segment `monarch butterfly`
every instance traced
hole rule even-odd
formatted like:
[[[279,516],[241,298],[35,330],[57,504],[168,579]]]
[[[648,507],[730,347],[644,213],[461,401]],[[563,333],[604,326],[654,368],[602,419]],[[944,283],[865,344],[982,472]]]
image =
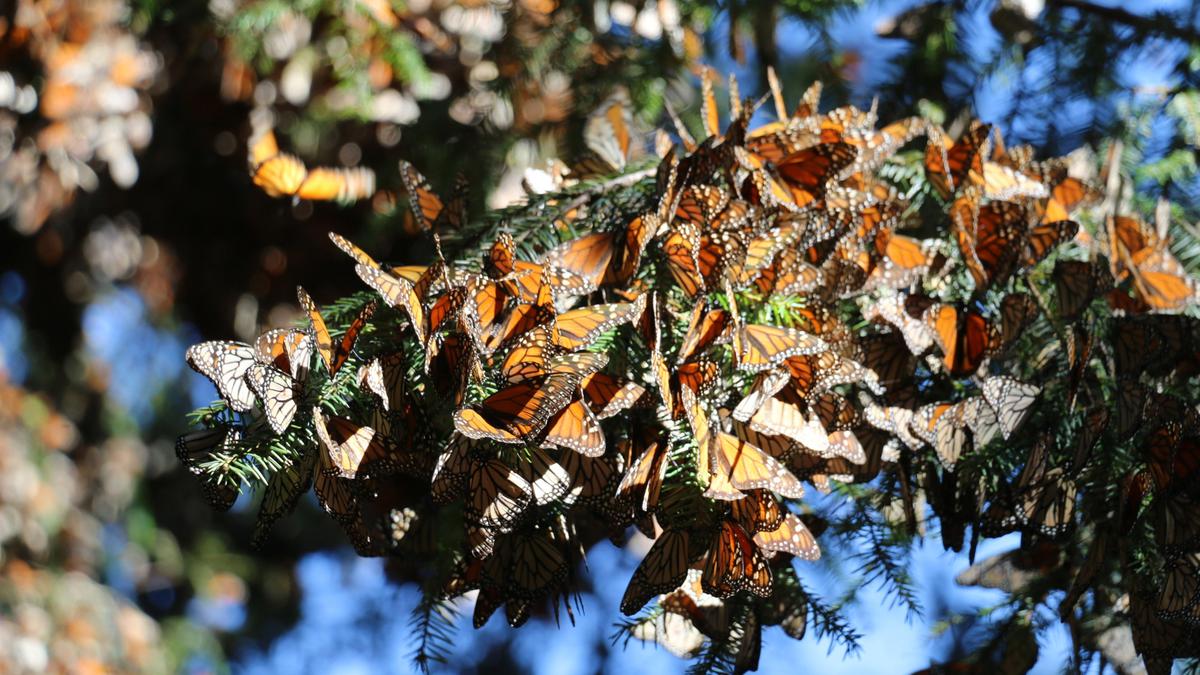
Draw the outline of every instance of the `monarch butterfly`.
[[[698,144],[669,101],[664,100],[664,106],[672,122],[673,128],[682,146],[687,153],[694,153],[698,148]]]
[[[503,532],[510,531],[533,499],[533,489],[529,482],[500,459],[473,460],[468,479],[468,491],[465,513],[467,521],[481,527]]]
[[[673,213],[675,217],[699,226],[706,226],[712,229],[720,216],[729,206],[731,202],[731,197],[727,189],[715,185],[703,184],[694,184],[686,186],[681,192],[680,197]]]
[[[654,596],[670,592],[681,584],[686,577],[689,564],[689,536],[685,530],[670,529],[662,532],[639,565],[628,584],[620,605],[621,611],[628,616],[634,614]]]
[[[813,399],[837,385],[857,382],[880,395],[883,391],[874,373],[853,360],[843,357],[832,351],[824,351],[813,355],[796,355],[783,360],[791,379],[792,388],[799,397],[807,401]]]
[[[1043,198],[1048,197],[1050,193],[1043,183],[1019,170],[995,161],[984,161],[982,174],[984,193],[990,199],[1005,201],[1014,199]]]
[[[231,409],[237,412],[247,412],[253,409],[256,400],[254,392],[244,377],[258,361],[256,350],[249,345],[243,343],[230,341],[210,341],[191,346],[186,353],[186,360],[190,367],[206,377],[216,385],[221,397],[228,403]]]
[[[810,407],[820,419],[823,426],[830,431],[837,431],[850,430],[858,427],[863,424],[862,414],[847,398],[828,391],[809,403]]]
[[[886,239],[880,261],[876,264],[872,265],[864,286],[866,290],[883,287],[895,289],[902,289],[913,285],[930,269],[934,261],[934,256],[930,255],[928,242],[924,242],[901,235],[895,234],[885,229],[877,239]]]
[[[744,246],[739,233],[732,231],[701,234],[698,225],[684,220],[669,234],[663,245],[663,250],[669,270],[676,282],[689,297],[694,297],[704,290],[718,287],[727,270],[740,259]]]
[[[669,448],[664,438],[658,435],[644,434],[624,441],[624,445],[629,448],[631,459],[616,489],[614,498],[620,500],[628,500],[634,507],[635,514],[640,515],[651,513],[656,509],[669,461]]]
[[[1168,240],[1162,238],[1138,217],[1117,216],[1109,218],[1107,225],[1109,246],[1114,275],[1119,281],[1124,275],[1119,273],[1121,265],[1133,276],[1134,286],[1139,298],[1152,308],[1164,311],[1178,311],[1194,301],[1196,296],[1196,283],[1170,251]]]
[[[790,373],[785,369],[766,370],[756,375],[750,390],[734,409],[731,415],[735,420],[746,422],[759,410],[766,401],[781,391],[788,383],[790,379]]]
[[[802,559],[812,561],[820,558],[820,549],[812,533],[800,518],[791,513],[787,513],[780,522],[777,528],[759,532],[753,535],[753,542],[763,551],[770,553],[781,552]]]
[[[291,462],[273,472],[266,488],[256,521],[251,545],[257,548],[262,547],[273,523],[293,510],[298,501],[311,487],[316,467],[317,453],[309,451],[302,453]]]
[[[1143,446],[1142,453],[1147,462],[1147,467],[1153,487],[1158,494],[1170,494],[1192,481],[1200,465],[1200,441],[1193,437],[1184,437],[1182,426],[1178,421],[1172,420],[1154,430]]]
[[[1196,340],[1195,336],[1200,335],[1200,322],[1190,317],[1158,314],[1115,319],[1112,323],[1112,341],[1114,345],[1114,359],[1117,372],[1122,376],[1136,376],[1144,372],[1155,376],[1162,375],[1175,368],[1182,357],[1190,356],[1195,349]]]
[[[634,303],[617,303],[594,305],[568,311],[557,316],[555,322],[557,333],[555,344],[565,349],[575,350],[587,347],[603,334],[613,328],[622,324],[629,323],[641,317],[645,310],[646,296],[642,295]]]
[[[704,497],[725,501],[731,501],[744,498],[745,494],[731,483],[726,473],[714,470],[714,461],[710,458],[713,454],[710,446],[717,442],[708,420],[708,414],[700,404],[695,393],[690,388],[682,388],[681,393],[681,401],[684,414],[687,418],[698,450],[696,462],[697,472],[702,485],[707,485]]]
[[[635,150],[633,143],[631,106],[628,91],[619,86],[588,118],[584,128],[584,142],[591,154],[584,157],[571,171],[584,177],[620,173],[625,169]]]
[[[560,411],[547,425],[547,433],[542,443],[558,446],[569,449],[589,457],[597,457],[603,455],[605,448],[605,436],[594,413],[583,399],[576,399]]]
[[[790,357],[816,354],[828,350],[828,345],[818,337],[792,328],[764,325],[748,324],[735,329],[735,361],[739,368],[752,372],[758,372],[777,366]]]
[[[518,460],[517,471],[528,484],[535,504],[542,506],[559,501],[568,494],[571,484],[571,477],[563,467],[541,448],[531,448],[529,456]]]
[[[953,306],[935,303],[922,313],[922,319],[929,328],[943,354],[942,365],[953,378],[974,374],[999,342],[998,331],[975,308],[961,310]]]
[[[811,292],[821,287],[824,283],[824,271],[808,263],[799,252],[789,248],[781,252],[771,266],[763,270],[755,282],[756,288],[765,295],[793,295]]]
[[[618,472],[612,457],[589,458],[577,453],[571,452],[562,454],[558,463],[566,470],[572,481],[566,500],[572,503],[578,502],[591,507],[607,511],[611,510],[611,500],[617,480]]]
[[[359,369],[357,380],[360,387],[374,394],[385,411],[403,411],[407,400],[406,392],[407,388],[406,380],[407,358],[403,352],[394,352],[374,359]]]
[[[1072,212],[1084,204],[1096,201],[1100,194],[1097,189],[1083,181],[1072,177],[1065,177],[1060,180],[1052,179],[1047,185],[1052,185],[1049,198],[1045,201],[1043,222],[1051,222],[1057,220],[1066,220]]]
[[[928,133],[929,139],[924,160],[927,178],[943,199],[948,199],[951,195],[960,190],[969,182],[978,183],[982,181],[983,167],[983,159],[989,154],[992,126],[976,122],[958,141],[952,143],[946,132],[936,127],[930,127]]]
[[[883,387],[890,388],[911,378],[915,374],[916,360],[914,355],[905,344],[901,334],[894,332],[872,334],[860,338],[855,356],[860,363],[875,374],[875,378]]]
[[[775,108],[776,116],[778,120],[785,121],[789,119],[780,83],[777,75],[773,66],[767,66],[767,75],[769,88]]]
[[[881,321],[896,327],[911,355],[918,356],[925,353],[934,343],[934,333],[928,324],[922,320],[923,311],[929,307],[922,301],[910,301],[911,296],[906,294],[885,292],[879,299],[864,308],[864,318],[874,321]],[[917,302],[916,311],[910,312],[909,306]]]
[[[1148,672],[1155,675],[1170,674],[1175,657],[1194,657],[1200,654],[1200,649],[1195,646],[1200,643],[1200,629],[1186,622],[1164,620],[1157,614],[1152,598],[1144,598],[1138,593],[1128,593],[1134,646],[1141,655]]]
[[[239,427],[227,425],[219,425],[212,428],[193,431],[180,435],[176,441],[175,448],[176,456],[193,474],[200,475],[204,473],[204,464],[214,461],[224,461],[224,456],[231,456],[237,453],[237,447],[243,435],[243,430]]]
[[[878,131],[871,133],[861,140],[851,137],[845,140],[861,146],[861,155],[852,168],[856,171],[865,173],[874,171],[903,146],[921,134],[927,134],[928,124],[922,117],[908,117],[889,124]],[[863,130],[868,133],[874,121]]]
[[[845,168],[856,160],[858,153],[854,146],[840,142],[820,144],[788,155],[778,160],[774,167],[775,173],[791,193],[791,201],[798,207],[804,207],[824,197],[827,183],[836,177]]]
[[[703,352],[722,337],[730,321],[729,313],[725,309],[717,308],[706,311],[704,303],[697,303],[690,317],[688,326],[676,356],[676,365],[682,364]]]
[[[290,425],[297,411],[296,396],[297,381],[289,374],[262,363],[254,363],[245,375],[246,381],[260,400],[268,422],[275,433],[282,434]]]
[[[759,532],[772,532],[776,530],[783,524],[786,511],[768,490],[754,490],[748,492],[745,499],[735,501],[730,504],[730,518],[743,527],[747,533],[752,536]]]
[[[702,573],[701,582],[704,591],[719,598],[728,598],[741,591],[748,591],[760,597],[769,597],[772,589],[772,575],[766,559],[741,526],[729,520],[723,520],[715,540],[709,550]]]
[[[362,476],[381,475],[390,473],[396,468],[388,440],[373,427],[357,424],[347,418],[336,416],[327,417],[315,405],[312,413],[314,426],[323,449],[329,456],[324,470],[332,471],[339,477],[353,479]]]
[[[612,268],[614,258],[617,254],[618,235],[610,232],[600,232],[582,236],[559,245],[552,249],[543,256],[541,264],[551,269],[552,274],[558,277],[555,282],[555,286],[578,285],[580,292],[591,292],[613,277]],[[642,233],[636,233],[635,238],[642,236]],[[629,227],[636,227],[632,222]],[[637,257],[642,253],[639,249]]]
[[[252,135],[249,141],[249,168],[252,181],[271,197],[285,196],[315,201],[334,201],[348,203],[369,197],[375,193],[375,173],[368,168],[339,169],[320,167],[310,170],[297,157],[280,151],[273,130],[269,127]]]
[[[1024,421],[1028,415],[1040,391],[1040,387],[1020,382],[1004,375],[985,378],[982,389],[984,398],[995,412],[999,422],[1001,433],[1006,441]]]
[[[565,353],[563,349],[554,344],[550,328],[544,325],[535,328],[518,337],[508,349],[501,363],[501,374],[508,383],[516,383],[546,374],[546,362]]]
[[[864,419],[870,426],[893,435],[912,451],[921,447],[922,439],[916,437],[911,430],[915,420],[915,415],[913,411],[902,407],[881,406],[872,401],[865,406],[863,410]]]
[[[421,232],[439,232],[446,227],[453,229],[460,229],[466,219],[466,193],[469,186],[461,176],[457,179],[453,195],[449,203],[444,202],[432,189],[427,179],[411,164],[404,160],[399,160],[399,169],[401,178],[408,196],[410,210]]]
[[[474,439],[488,439],[511,444],[522,444],[531,439],[545,427],[550,418],[569,405],[582,377],[598,370],[607,359],[603,354],[587,353],[562,356],[547,364],[547,372],[544,376],[511,385],[490,396],[479,404],[456,411],[454,419],[456,429],[465,436]]]
[[[619,380],[613,376],[602,373],[594,373],[585,377],[581,382],[583,396],[589,407],[598,419],[606,419],[641,403],[645,397],[646,388],[634,382]]]
[[[332,465],[332,458],[328,452],[318,453],[317,468],[314,474],[314,490],[323,509],[339,523],[353,531],[361,519],[361,511],[358,499],[351,487],[351,480],[339,477],[337,469]]]
[[[789,438],[800,444],[804,449],[822,456],[828,447],[828,434],[819,419],[814,415],[805,415],[798,407],[775,398],[768,398],[749,419],[749,425],[753,430],[770,435],[777,435]]]
[[[335,375],[348,358],[358,336],[374,312],[376,305],[374,301],[365,305],[347,329],[340,342],[335,346],[323,318],[311,298],[303,288],[298,286],[297,294],[301,307],[308,315],[317,351],[331,376]]]
[[[555,301],[553,291],[547,276],[544,272],[540,277],[540,282],[535,299],[531,302],[517,304],[511,307],[482,339],[483,352],[490,354],[516,337],[522,335],[539,326],[548,325],[552,336],[557,336],[557,326],[555,318]]]
[[[310,368],[313,345],[312,335],[307,332],[288,328],[267,331],[256,340],[255,347],[261,361],[288,375],[298,382],[304,381]]]
[[[1021,259],[1021,247],[1028,217],[1026,209],[1018,203],[995,201],[980,205],[977,189],[967,189],[952,205],[953,232],[957,240],[959,249],[978,290],[1002,283],[1016,270]]]
[[[916,411],[910,426],[911,432],[933,446],[942,465],[947,469],[953,469],[956,464],[966,450],[969,440],[966,434],[967,429],[979,428],[979,418],[983,409],[982,401],[976,396],[957,403],[934,403],[923,406]]]
[[[985,527],[990,531],[1002,531],[1020,528],[1052,539],[1062,537],[1073,525],[1076,488],[1073,480],[1068,477],[1063,467],[1049,467],[1049,454],[1053,441],[1051,436],[1043,435],[1036,440],[1006,505],[1004,500],[993,504],[985,514]]]
[[[1024,236],[1024,251],[1022,261],[1026,267],[1031,267],[1043,260],[1059,245],[1074,238],[1079,229],[1078,223],[1068,220],[1062,220],[1051,222],[1044,222],[1031,228]]]
[[[1068,321],[1077,319],[1093,300],[1112,289],[1112,276],[1099,264],[1080,261],[1060,260],[1055,265],[1053,273],[1059,316]]]
[[[701,446],[700,465],[702,469],[707,469],[711,475],[719,477],[711,483],[723,487],[726,482],[740,492],[756,489],[769,489],[789,498],[799,498],[803,496],[803,486],[783,465],[759,448],[733,435],[718,430],[715,434],[709,433],[708,443],[698,435],[697,442]],[[724,498],[712,493],[711,498]],[[685,401],[689,390],[684,389]]]
[[[528,601],[536,600],[542,597],[549,591],[564,586],[569,574],[569,564],[559,544],[554,541],[549,530],[542,529],[532,533],[521,533],[513,535],[512,565],[509,584],[510,592],[515,598]]]
[[[753,282],[772,266],[780,252],[790,248],[805,232],[805,223],[796,219],[781,220],[776,220],[776,226],[750,239],[746,245],[744,255],[730,273],[735,288],[742,288]]]
[[[1196,550],[1200,540],[1200,522],[1197,518],[1200,514],[1200,505],[1184,492],[1176,494],[1164,496],[1155,500],[1152,513],[1155,539],[1159,548],[1167,558],[1183,555]]]
[[[430,340],[427,356],[426,370],[436,390],[441,394],[451,399],[456,407],[461,405],[469,381],[482,379],[482,365],[472,337],[465,333],[453,333]]]

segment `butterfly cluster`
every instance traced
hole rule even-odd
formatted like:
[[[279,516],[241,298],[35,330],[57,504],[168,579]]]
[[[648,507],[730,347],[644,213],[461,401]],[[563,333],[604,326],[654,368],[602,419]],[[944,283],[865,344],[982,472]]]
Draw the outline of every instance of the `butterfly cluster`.
[[[128,188],[138,180],[139,169],[135,154],[149,145],[152,129],[149,91],[162,70],[161,56],[142,43],[126,26],[127,5],[119,0],[69,1],[20,0],[7,8],[5,24],[0,30],[6,49],[5,72],[0,72],[0,195],[0,213],[12,217],[16,229],[26,234],[38,231],[49,217],[71,203],[78,191],[91,192],[100,186],[102,168],[118,187]]]
[[[812,602],[791,561],[820,558],[818,538],[828,523],[802,502],[807,486],[826,493],[857,482],[896,492],[910,528],[924,527],[919,502],[932,506],[948,549],[1018,530],[1026,542],[1058,544],[1109,513],[1127,528],[1153,520],[1165,554],[1169,582],[1150,617],[1189,630],[1200,615],[1197,536],[1190,524],[1198,430],[1186,391],[1197,366],[1197,322],[1176,312],[1195,303],[1195,283],[1169,249],[1169,237],[1131,216],[1092,218],[1101,193],[1058,160],[1036,161],[1026,148],[1005,148],[994,129],[976,121],[955,140],[931,122],[912,117],[877,129],[875,113],[848,106],[820,113],[820,84],[811,87],[791,113],[772,79],[777,121],[750,129],[757,105],[741,102],[731,79],[730,122],[722,131],[710,74],[704,76],[700,141],[675,115],[674,131],[658,133],[656,169],[641,182],[639,206],[611,223],[592,216],[585,191],[552,221],[562,243],[543,251],[525,250],[522,233],[497,227],[478,259],[447,260],[439,235],[463,227],[465,189],[444,201],[412,165],[400,165],[413,217],[436,245],[430,265],[387,266],[339,234],[330,235],[372,294],[323,312],[300,290],[307,327],[266,332],[254,345],[210,341],[189,349],[188,362],[216,384],[228,412],[208,428],[180,438],[179,455],[202,477],[213,503],[228,508],[239,488],[224,466],[278,456],[264,496],[259,536],[312,485],[320,502],[365,555],[395,555],[399,567],[438,575],[445,598],[476,590],[477,627],[501,607],[514,627],[546,605],[570,613],[586,547],[605,537],[621,542],[632,525],[653,542],[625,588],[620,609],[631,616],[659,598],[638,629],[684,654],[711,643],[728,646],[740,669],[754,668],[766,624],[802,638]],[[586,126],[589,154],[572,168],[577,177],[621,173],[638,149],[620,96],[607,101]],[[924,193],[887,178],[906,161],[924,170]],[[1129,470],[1122,495],[1083,489],[1111,472]],[[1072,563],[1076,602],[1104,576]],[[1100,467],[1091,457],[1101,448],[1136,448],[1123,463]],[[924,138],[924,156],[900,151]],[[684,631],[668,627],[667,614],[685,623]]]

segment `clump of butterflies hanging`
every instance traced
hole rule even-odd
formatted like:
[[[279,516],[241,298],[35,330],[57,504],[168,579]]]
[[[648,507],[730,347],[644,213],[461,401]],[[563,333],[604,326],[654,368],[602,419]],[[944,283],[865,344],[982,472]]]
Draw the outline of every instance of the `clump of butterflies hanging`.
[[[1154,532],[1161,582],[1128,590],[1136,640],[1149,661],[1195,652],[1200,626],[1200,513],[1196,500],[1200,422],[1188,389],[1200,367],[1194,306],[1197,284],[1172,252],[1168,232],[1133,215],[1099,212],[1101,193],[1057,159],[1037,161],[1027,147],[1005,148],[994,128],[974,122],[955,139],[922,118],[909,118],[877,128],[875,114],[848,106],[821,113],[817,82],[789,114],[776,80],[770,82],[777,121],[750,129],[756,105],[741,102],[731,78],[730,122],[722,133],[711,75],[704,75],[700,142],[672,112],[675,128],[657,135],[658,163],[637,186],[619,179],[588,190],[554,221],[561,244],[544,251],[523,251],[520,233],[499,229],[478,258],[446,260],[437,235],[464,225],[465,189],[444,201],[412,165],[400,166],[413,216],[437,246],[429,265],[388,266],[338,234],[329,234],[371,292],[322,309],[300,288],[307,326],[269,330],[253,344],[207,341],[188,350],[188,364],[213,381],[223,400],[205,428],[180,437],[178,455],[201,478],[215,507],[230,507],[246,474],[265,481],[257,539],[310,489],[363,555],[391,555],[414,574],[439,574],[447,598],[478,590],[473,619],[479,627],[501,606],[514,627],[539,610],[569,613],[587,547],[606,536],[620,544],[632,525],[652,542],[625,589],[621,611],[635,615],[651,601],[689,628],[671,633],[676,653],[695,653],[705,642],[733,643],[739,669],[754,668],[763,625],[781,625],[796,639],[804,635],[810,601],[792,562],[817,560],[825,521],[802,501],[808,488],[828,493],[842,483],[886,484],[903,498],[909,528],[920,526],[919,496],[934,509],[947,548],[1017,530],[1025,542],[1061,545],[1086,531]],[[374,176],[337,169],[313,169],[279,151],[268,129],[251,144],[252,179],[272,196],[346,200],[370,196]],[[641,148],[625,95],[614,95],[584,127],[590,153],[572,171],[577,177],[614,176],[632,167]],[[1068,617],[1086,595],[1128,564],[1123,538],[1089,536],[1061,563],[1071,584],[1061,612]],[[605,187],[642,190],[641,207],[612,223],[589,217],[588,205]],[[888,167],[923,163],[925,186],[900,192]]]

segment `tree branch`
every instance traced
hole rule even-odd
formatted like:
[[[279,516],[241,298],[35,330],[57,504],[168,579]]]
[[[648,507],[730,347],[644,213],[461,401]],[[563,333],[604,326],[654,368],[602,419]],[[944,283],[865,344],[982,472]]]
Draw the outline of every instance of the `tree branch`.
[[[1123,24],[1140,31],[1155,33],[1172,37],[1191,43],[1200,43],[1200,32],[1186,24],[1177,22],[1174,17],[1166,13],[1160,12],[1147,16],[1138,15],[1118,7],[1110,7],[1094,4],[1085,0],[1051,0],[1051,6],[1070,8],[1110,21]]]

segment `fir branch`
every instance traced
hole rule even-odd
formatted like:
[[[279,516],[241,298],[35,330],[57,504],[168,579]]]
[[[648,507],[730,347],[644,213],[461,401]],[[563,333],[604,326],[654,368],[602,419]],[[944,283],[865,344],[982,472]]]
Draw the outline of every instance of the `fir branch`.
[[[454,629],[453,621],[456,611],[449,600],[432,593],[424,593],[422,599],[414,609],[410,623],[416,645],[412,658],[413,665],[423,673],[431,673],[431,663],[446,663],[450,650]]]

